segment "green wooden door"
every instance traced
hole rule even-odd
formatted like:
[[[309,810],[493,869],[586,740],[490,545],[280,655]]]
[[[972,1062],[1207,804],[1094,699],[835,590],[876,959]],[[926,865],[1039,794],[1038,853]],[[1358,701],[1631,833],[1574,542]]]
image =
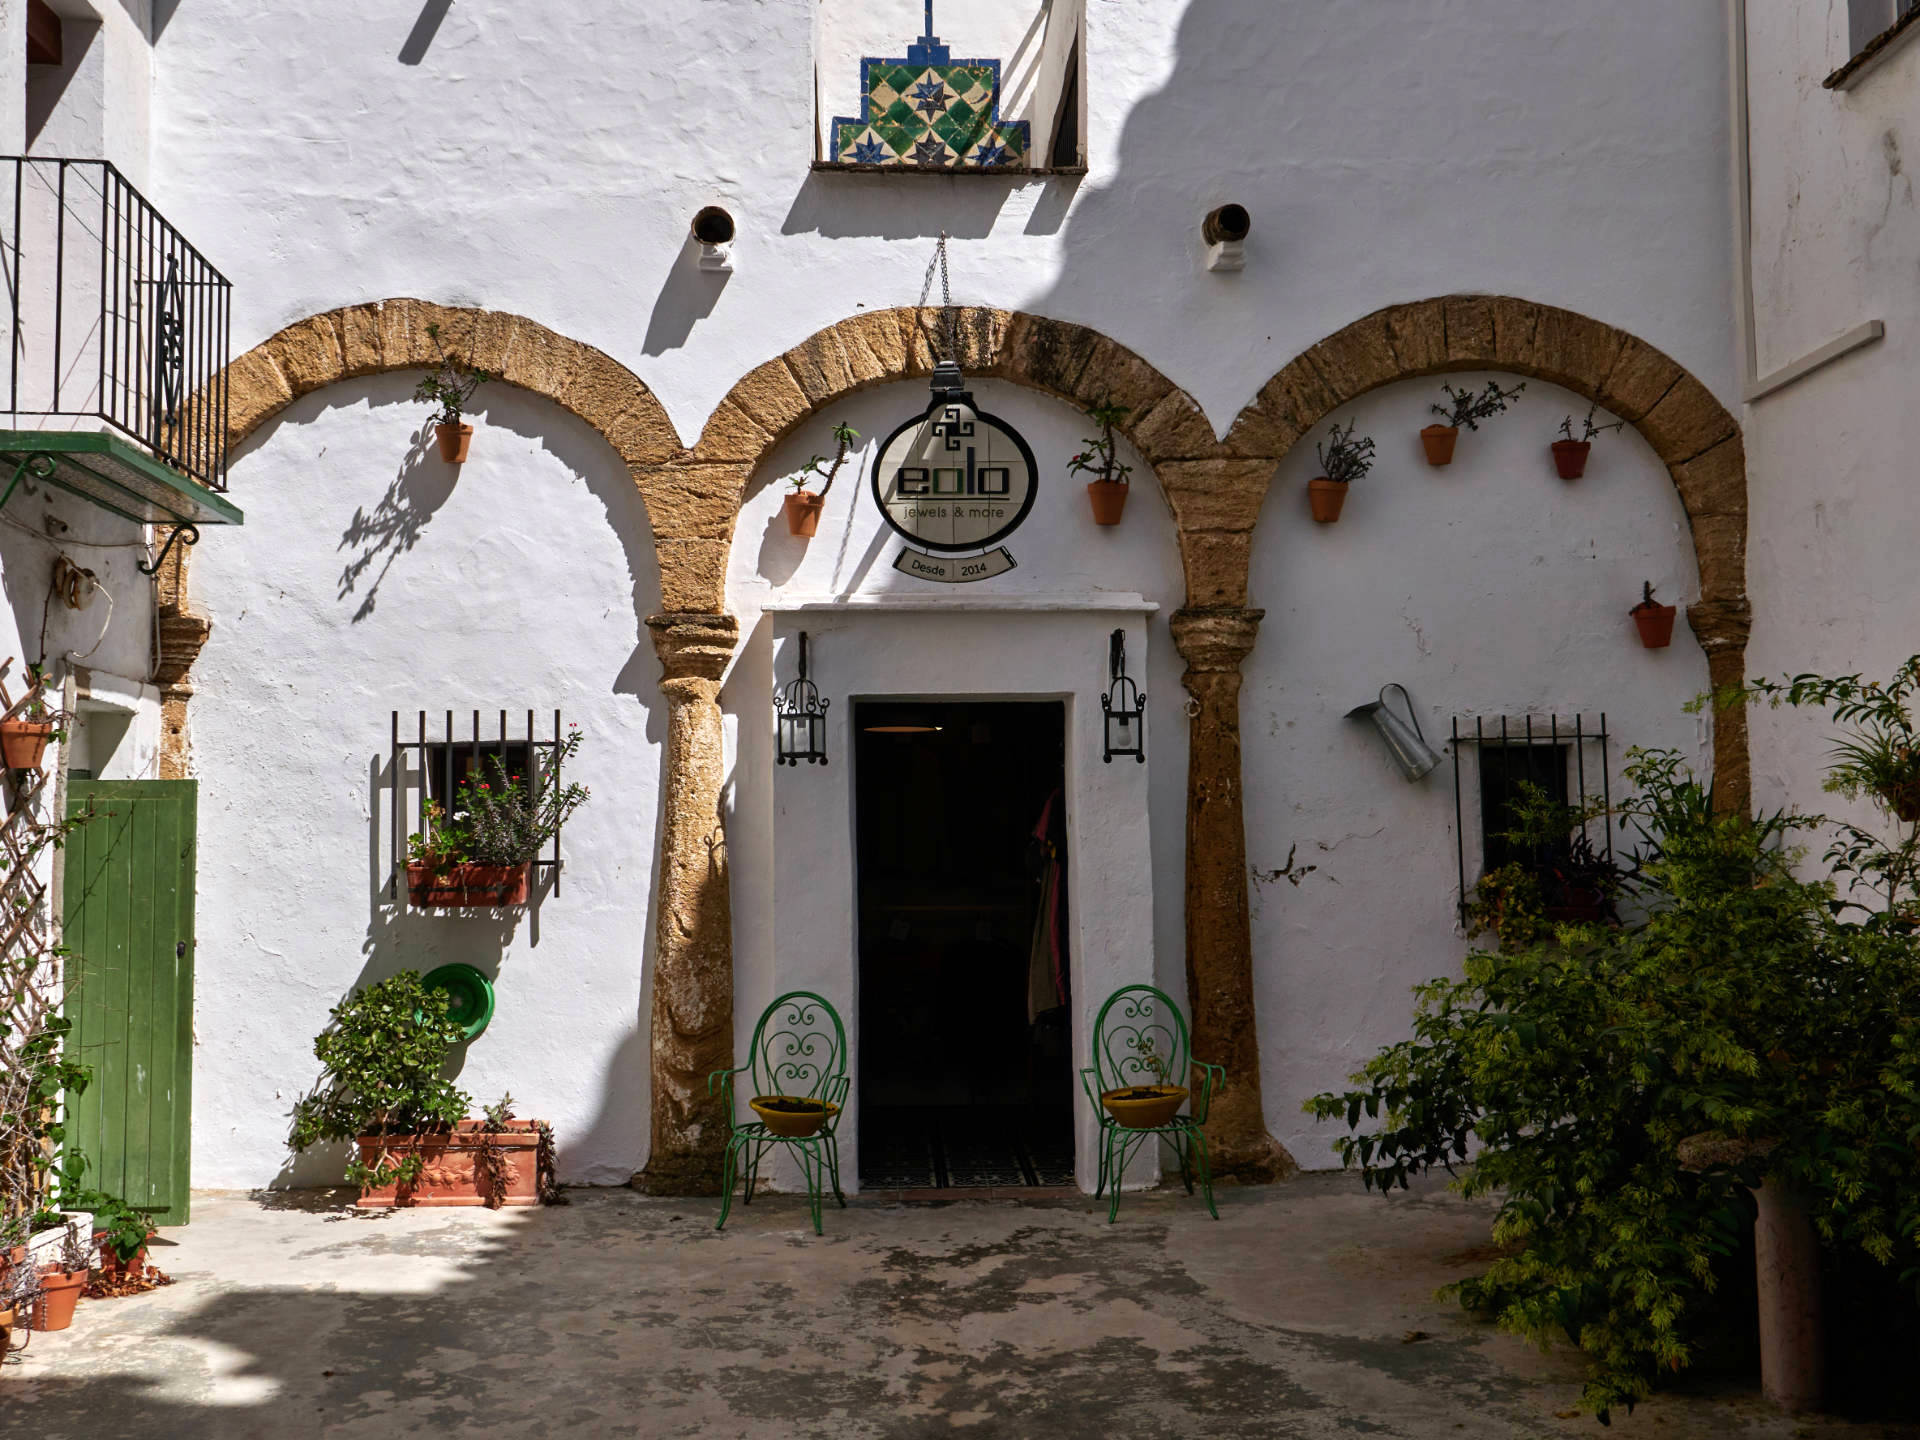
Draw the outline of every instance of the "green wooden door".
[[[69,780],[68,819],[92,812],[93,818],[70,834],[64,849],[64,944],[68,950],[66,1013],[73,1025],[68,1042],[72,1056],[93,1069],[93,1081],[68,1109],[68,1139],[90,1160],[85,1182],[148,1212],[158,1224],[185,1224],[189,1209],[189,1127],[191,1095],[195,870],[196,782]]]

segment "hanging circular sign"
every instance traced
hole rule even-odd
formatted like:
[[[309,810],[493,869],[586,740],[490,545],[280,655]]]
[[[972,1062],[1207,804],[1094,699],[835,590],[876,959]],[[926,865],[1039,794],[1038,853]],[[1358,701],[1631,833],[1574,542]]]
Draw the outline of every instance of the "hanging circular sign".
[[[937,389],[927,413],[900,426],[880,447],[871,472],[874,497],[887,524],[913,547],[937,554],[984,550],[997,544],[1022,524],[1034,506],[1037,466],[1026,439],[1002,421],[975,408],[970,394],[957,388]]]

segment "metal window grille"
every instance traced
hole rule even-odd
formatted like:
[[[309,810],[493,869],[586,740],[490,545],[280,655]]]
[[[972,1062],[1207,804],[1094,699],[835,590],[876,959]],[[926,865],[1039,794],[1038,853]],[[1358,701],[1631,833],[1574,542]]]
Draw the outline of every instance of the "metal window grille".
[[[401,739],[401,711],[391,713],[390,817],[393,866],[387,894],[398,899],[404,886],[408,834],[425,833],[427,804],[438,799],[449,808],[462,778],[482,772],[488,755],[501,755],[509,766],[523,756],[525,781],[531,787],[559,786],[563,736],[561,710],[552,711],[552,738],[536,737],[536,711],[526,709],[524,727],[518,736],[509,734],[509,711],[499,709],[497,727],[482,735],[482,711],[473,709],[468,735],[455,735],[455,710],[446,710],[439,738],[430,738],[426,710],[417,711],[417,739]],[[532,861],[535,885],[543,872],[551,873],[554,895],[559,895],[562,866],[559,833],[555,833],[550,856]]]
[[[1482,779],[1493,763],[1505,776],[1549,774],[1557,759],[1559,786],[1545,785],[1549,793],[1579,807],[1590,796],[1589,776],[1598,780],[1601,804],[1610,812],[1610,738],[1607,715],[1601,712],[1596,729],[1583,713],[1572,716],[1473,717],[1471,730],[1463,734],[1460,717],[1452,722],[1452,735],[1459,889],[1458,908],[1462,924],[1466,924],[1469,888],[1465,849],[1465,808],[1461,756],[1467,744],[1476,747],[1476,790],[1480,792],[1483,859],[1492,847],[1489,837],[1497,818],[1487,814],[1487,788]],[[1581,830],[1592,844],[1591,825],[1598,824],[1603,832],[1593,851],[1613,860],[1612,824],[1605,816],[1582,823]],[[1542,752],[1555,758],[1545,760],[1546,771],[1542,771]]]
[[[124,432],[162,461],[218,492],[227,490],[228,364],[231,328],[231,283],[108,162],[104,161],[12,156],[0,162],[0,212],[0,267],[6,286],[6,409],[12,417],[94,417]]]

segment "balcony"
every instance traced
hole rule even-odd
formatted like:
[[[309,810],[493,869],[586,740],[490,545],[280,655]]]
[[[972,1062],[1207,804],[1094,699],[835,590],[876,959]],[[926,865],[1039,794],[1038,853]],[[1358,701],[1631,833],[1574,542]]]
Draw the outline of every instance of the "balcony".
[[[221,497],[227,487],[227,366],[231,323],[231,283],[107,161],[0,156],[0,269],[6,281],[4,388],[0,395],[0,507],[24,473],[60,486],[130,520],[191,531],[193,524],[239,524],[242,513]]]

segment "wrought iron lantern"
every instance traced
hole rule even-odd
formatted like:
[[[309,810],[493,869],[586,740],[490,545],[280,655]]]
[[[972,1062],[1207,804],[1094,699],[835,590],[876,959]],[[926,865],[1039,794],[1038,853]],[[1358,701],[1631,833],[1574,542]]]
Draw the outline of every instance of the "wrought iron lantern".
[[[1347,718],[1370,718],[1379,731],[1397,768],[1408,782],[1416,782],[1439,765],[1441,758],[1424,740],[1409,692],[1401,684],[1390,683],[1381,689],[1377,700],[1347,712]],[[1388,691],[1399,690],[1406,707],[1408,719],[1404,721],[1388,707]]]
[[[798,673],[796,678],[775,695],[776,727],[776,764],[797,765],[801,762],[827,764],[826,714],[830,701],[821,699],[809,676],[807,632],[798,635]]]
[[[1104,763],[1111,763],[1116,756],[1133,756],[1138,763],[1144,763],[1144,720],[1146,696],[1126,673],[1124,629],[1116,629],[1111,633],[1109,661],[1111,688],[1102,697],[1104,724]]]

